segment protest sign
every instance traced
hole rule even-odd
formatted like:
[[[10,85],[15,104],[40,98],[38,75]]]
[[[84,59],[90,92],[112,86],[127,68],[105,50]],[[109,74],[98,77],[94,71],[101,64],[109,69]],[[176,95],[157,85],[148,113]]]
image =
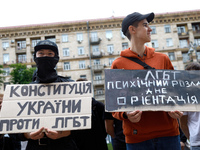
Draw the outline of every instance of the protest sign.
[[[87,129],[91,128],[91,111],[92,91],[92,87],[91,82],[87,81],[82,82],[64,82],[60,83],[40,84],[34,84],[12,85],[7,85],[6,89],[4,94],[3,103],[0,115],[0,133],[21,133],[35,131],[39,130],[42,127],[46,127],[52,130],[60,131],[61,130],[68,130]]]
[[[105,89],[106,111],[114,112],[118,112],[139,110],[146,111],[150,110],[155,111],[171,111],[175,110],[184,111],[200,111],[200,71],[189,71],[167,70],[132,70],[110,69],[105,69]]]

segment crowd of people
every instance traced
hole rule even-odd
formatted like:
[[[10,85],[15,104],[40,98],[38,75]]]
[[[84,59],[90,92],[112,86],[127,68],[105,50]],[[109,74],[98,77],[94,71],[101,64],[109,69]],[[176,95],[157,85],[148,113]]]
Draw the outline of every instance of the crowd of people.
[[[64,131],[56,131],[43,127],[34,132],[15,134],[5,134],[0,136],[0,150],[16,150],[21,149],[20,141],[28,141],[27,143],[26,150],[107,150],[106,137],[108,133],[112,138],[112,142],[113,150],[180,150],[186,149],[186,143],[189,139],[192,150],[200,150],[200,117],[199,112],[194,112],[168,111],[141,111],[139,110],[127,112],[112,112],[114,113],[105,112],[104,104],[92,98],[92,125],[91,129],[84,130]],[[146,43],[151,41],[151,30],[149,24],[154,18],[154,13],[151,13],[143,15],[135,11],[134,13],[127,15],[122,22],[122,32],[130,41],[130,47],[122,51],[120,55],[112,64],[111,69],[119,69],[136,70],[149,69],[148,66],[152,69],[174,69],[170,60],[167,55],[161,53],[155,52],[155,49],[145,46]],[[55,43],[48,40],[39,41],[34,48],[34,60],[37,66],[37,69],[33,76],[31,84],[43,83],[66,82],[74,82],[73,80],[58,75],[55,68],[59,60],[59,53],[57,45]],[[200,70],[200,66],[199,63],[190,63],[192,64],[187,66],[186,70]],[[76,82],[82,81],[86,81],[86,79],[77,79]],[[143,62],[143,64],[137,62],[138,60]],[[0,105],[2,102],[1,98]]]

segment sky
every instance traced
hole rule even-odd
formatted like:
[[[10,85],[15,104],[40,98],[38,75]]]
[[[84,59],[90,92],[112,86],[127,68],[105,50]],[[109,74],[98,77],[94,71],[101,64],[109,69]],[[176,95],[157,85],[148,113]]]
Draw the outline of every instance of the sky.
[[[200,10],[200,0],[140,0],[0,0],[0,6],[1,4],[0,13],[0,27],[16,26],[23,25],[40,24],[49,23],[62,22],[82,20],[86,20],[102,18],[108,18],[112,16],[117,17],[124,17],[129,14],[135,12],[139,12],[143,14],[153,12],[156,14],[162,13],[183,11],[194,10]]]

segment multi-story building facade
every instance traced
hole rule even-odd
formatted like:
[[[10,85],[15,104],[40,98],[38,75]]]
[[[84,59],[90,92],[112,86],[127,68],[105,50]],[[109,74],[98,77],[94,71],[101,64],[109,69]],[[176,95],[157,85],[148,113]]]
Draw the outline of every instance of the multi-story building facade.
[[[5,85],[9,84],[9,73],[11,70],[9,65],[15,63],[23,63],[30,67],[34,67],[35,65],[33,58],[34,47],[38,41],[46,39],[54,41],[58,46],[59,50],[60,60],[57,66],[57,70],[59,75],[71,77],[74,80],[81,78],[86,78],[93,82],[94,96],[97,100],[104,101],[104,69],[110,68],[112,63],[119,55],[122,50],[128,48],[130,44],[127,38],[121,33],[121,23],[124,17],[110,17],[112,18],[98,19],[84,21],[64,22],[44,24],[7,27],[0,27],[0,64],[3,65],[5,72],[5,81],[0,91],[3,95]],[[154,20],[150,25],[152,29],[152,41],[146,44],[151,47],[154,47],[156,51],[164,53],[169,56],[175,69],[179,70],[183,70],[186,64],[190,61],[196,61],[200,60],[200,10],[190,11],[158,14],[157,13]]]

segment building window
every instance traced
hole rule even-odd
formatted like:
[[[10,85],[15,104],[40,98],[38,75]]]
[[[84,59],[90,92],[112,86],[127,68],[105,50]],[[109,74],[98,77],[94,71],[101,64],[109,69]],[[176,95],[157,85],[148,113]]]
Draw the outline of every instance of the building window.
[[[128,43],[127,41],[126,43],[122,43],[122,50],[127,49],[129,48]]]
[[[114,48],[113,44],[109,44],[108,46],[107,44],[107,51],[109,54],[113,54],[114,52]]]
[[[83,34],[81,33],[77,33],[77,40],[78,42],[82,42],[83,40]]]
[[[67,34],[63,34],[62,37],[62,42],[68,42],[68,35]]]
[[[70,70],[70,62],[64,62],[64,70]]]
[[[49,40],[55,43],[56,43],[56,39],[55,36],[48,36],[50,37],[45,37],[45,40]]]
[[[69,48],[63,48],[63,56],[70,56]]]
[[[200,60],[200,52],[197,51],[197,59]]]
[[[26,41],[17,41],[17,50],[21,50],[26,48]]]
[[[95,74],[95,80],[102,80],[102,76],[99,72],[98,74]]]
[[[103,95],[103,89],[102,88],[98,88],[96,91],[96,94],[99,95]]]
[[[109,66],[113,65],[112,64],[115,59],[116,58],[109,58]]]
[[[152,44],[153,49],[154,48],[158,48],[158,41],[156,40],[152,40],[151,42]]]
[[[185,27],[186,26],[178,26],[177,29],[178,27],[178,32],[179,34],[184,33],[186,32]]]
[[[4,72],[3,74],[4,76],[8,76],[10,73],[10,68],[3,68]]]
[[[9,47],[9,42],[2,42],[2,47],[4,50]]]
[[[166,39],[167,48],[168,47],[172,47],[173,46],[173,42],[172,38],[170,38]]]
[[[156,34],[156,27],[155,26],[151,26],[152,31],[151,34]]]
[[[25,63],[26,61],[26,54],[20,54],[22,55],[18,55],[18,63]]]
[[[193,24],[192,27],[193,31],[199,31],[200,29],[200,24]]]
[[[91,32],[91,42],[95,42],[99,40],[98,37],[97,32]]]
[[[99,46],[92,46],[92,51],[95,52],[99,52]]]
[[[32,47],[35,47],[40,40],[41,39],[33,39],[32,42]]]
[[[3,62],[4,64],[8,62],[9,62],[9,54],[3,54]]]
[[[108,31],[106,31],[106,37],[109,41],[112,37],[112,31],[110,30]]]
[[[84,55],[84,47],[78,47],[78,55]]]
[[[95,84],[103,84],[102,76],[101,73],[96,73],[94,76],[95,80],[94,78]]]
[[[86,75],[80,75],[80,78],[84,79],[88,79],[86,77]]]
[[[188,48],[188,44],[187,39],[182,39],[184,40],[179,40],[179,44],[180,48]]]
[[[174,52],[169,52],[168,54],[169,58],[171,61],[175,60],[175,56]]]
[[[122,30],[120,30],[120,34],[123,40],[124,39],[125,39],[126,36],[123,34]]]
[[[95,59],[94,61],[94,65],[100,65],[100,59]]]
[[[166,25],[164,26],[165,30],[165,33],[171,33],[171,26],[170,25]]]
[[[79,61],[79,69],[85,69],[85,61]]]
[[[188,55],[188,53],[182,53],[183,61],[185,63],[189,61],[190,59]]]
[[[196,38],[195,40],[194,38],[194,44],[195,42],[196,46],[200,46],[200,38]]]

